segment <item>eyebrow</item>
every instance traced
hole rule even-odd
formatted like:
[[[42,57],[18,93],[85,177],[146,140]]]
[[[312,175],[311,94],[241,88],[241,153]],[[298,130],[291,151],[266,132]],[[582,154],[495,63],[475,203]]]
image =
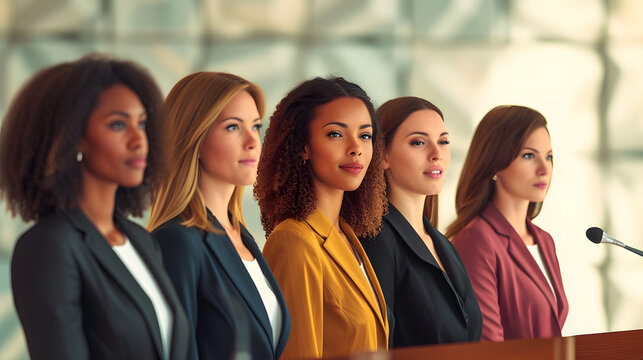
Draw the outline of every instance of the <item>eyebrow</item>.
[[[119,115],[120,116],[126,117],[130,117],[130,114],[124,111],[116,110],[117,111],[113,111],[107,114],[107,116]],[[147,115],[146,111],[144,111],[139,114],[139,117],[146,116],[148,116]]]
[[[530,150],[534,152],[539,153],[539,151],[538,150],[534,148],[528,147],[527,148],[526,146],[522,148],[525,149]],[[546,152],[549,153],[553,152],[553,149],[551,149]]]
[[[343,128],[347,128],[348,126],[347,124],[339,122],[330,122],[321,127],[323,128],[330,125],[335,125],[339,126]],[[370,124],[364,124],[360,126],[359,129],[362,129],[372,127],[372,125]]]
[[[429,134],[425,132],[416,131],[411,133],[410,133],[406,136],[409,137],[415,135],[419,135],[429,137]],[[447,132],[443,132],[439,135],[440,137],[449,135],[449,133]]]
[[[244,120],[238,117],[236,117],[232,116],[234,117],[229,117],[222,120],[220,121],[236,120],[242,122],[244,122]],[[260,117],[253,120],[252,121],[252,122],[261,121],[262,119]]]

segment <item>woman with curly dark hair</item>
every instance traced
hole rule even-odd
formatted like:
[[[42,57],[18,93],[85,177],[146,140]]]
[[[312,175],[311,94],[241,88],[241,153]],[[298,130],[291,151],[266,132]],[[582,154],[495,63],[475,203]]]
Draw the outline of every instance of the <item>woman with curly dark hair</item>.
[[[284,352],[284,358],[315,358],[341,356],[387,348],[388,338],[388,323],[386,305],[377,278],[357,236],[375,235],[379,230],[385,206],[385,184],[380,161],[381,148],[377,139],[374,110],[370,99],[360,87],[341,78],[316,78],[298,85],[279,103],[266,132],[254,193],[259,202],[263,226],[269,236],[263,252],[282,290],[292,317],[291,336]]]
[[[187,320],[171,283],[163,268],[159,252],[148,233],[141,227],[126,219],[126,215],[140,216],[147,203],[148,188],[161,176],[162,152],[160,113],[162,97],[157,85],[146,70],[131,62],[92,55],[76,61],[59,64],[42,70],[27,82],[14,99],[4,120],[0,137],[0,190],[13,214],[36,223],[18,239],[13,255],[11,272],[14,301],[25,335],[32,359],[116,359],[135,358],[158,359],[184,359],[187,353],[188,335]]]

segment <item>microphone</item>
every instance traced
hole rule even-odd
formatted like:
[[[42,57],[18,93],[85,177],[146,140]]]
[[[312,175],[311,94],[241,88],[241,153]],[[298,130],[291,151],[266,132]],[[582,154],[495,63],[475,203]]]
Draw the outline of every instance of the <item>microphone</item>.
[[[622,242],[615,239],[605,233],[601,228],[595,227],[589,227],[586,232],[586,237],[595,244],[602,243],[612,244],[617,246],[622,247],[639,255],[643,257],[643,251],[636,249],[626,245]]]

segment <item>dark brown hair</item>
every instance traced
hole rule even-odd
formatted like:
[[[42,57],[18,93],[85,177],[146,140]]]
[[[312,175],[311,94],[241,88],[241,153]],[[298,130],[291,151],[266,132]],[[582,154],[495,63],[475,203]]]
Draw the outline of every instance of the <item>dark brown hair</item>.
[[[384,140],[386,152],[388,150],[398,128],[412,113],[422,110],[432,110],[439,114],[444,121],[443,115],[440,109],[429,101],[418,97],[407,96],[393,99],[386,102],[378,108],[376,112],[378,127]],[[438,221],[438,194],[427,196],[424,207],[424,214],[430,220],[434,227],[437,227]]]
[[[547,123],[542,114],[535,110],[527,107],[511,105],[497,106],[489,111],[480,122],[475,132],[461,173],[456,192],[456,220],[448,227],[445,235],[450,239],[459,232],[476,216],[480,213],[492,198],[495,190],[493,176],[498,172],[506,168],[519,154],[521,148],[533,131],[539,128],[547,128]],[[538,215],[542,206],[542,202],[530,202],[527,215],[532,219]]]
[[[356,190],[345,192],[341,208],[340,215],[353,229],[358,237],[375,236],[381,227],[381,218],[386,208],[385,183],[381,162],[382,145],[375,121],[375,112],[369,97],[359,86],[340,77],[333,77],[326,79],[318,77],[304,82],[297,86],[280,102],[271,118],[265,135],[262,153],[258,167],[258,175],[254,190],[261,212],[261,221],[268,236],[277,224],[284,220],[291,218],[301,221],[306,219],[316,208],[312,171],[308,161],[304,164],[302,155],[305,146],[309,141],[309,124],[314,119],[316,107],[342,97],[351,97],[360,99],[368,109],[373,127],[373,156],[362,183]]]
[[[72,62],[63,63],[46,68],[38,72],[25,84],[14,98],[3,121],[0,137],[0,189],[13,215],[19,214],[25,221],[37,220],[50,211],[70,209],[77,205],[77,199],[82,186],[81,169],[76,157],[80,140],[83,136],[88,118],[95,105],[98,96],[107,88],[117,84],[124,84],[137,94],[147,113],[146,131],[149,144],[149,151],[143,184],[133,188],[119,187],[116,194],[116,209],[127,215],[141,216],[147,204],[149,186],[160,176],[163,160],[160,117],[162,98],[160,90],[150,74],[145,69],[130,61],[117,60],[98,54],[92,54]]]

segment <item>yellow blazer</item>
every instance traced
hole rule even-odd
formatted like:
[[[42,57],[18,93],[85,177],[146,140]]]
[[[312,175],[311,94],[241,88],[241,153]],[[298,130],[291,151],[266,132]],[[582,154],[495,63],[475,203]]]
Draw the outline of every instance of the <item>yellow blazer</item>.
[[[271,268],[285,298],[292,320],[290,337],[281,358],[313,358],[345,356],[356,353],[388,349],[388,325],[385,300],[375,273],[358,239],[350,226],[340,219],[340,226],[363,260],[372,288],[353,254],[336,230],[318,208],[304,221],[288,219],[277,225],[267,240],[262,253]]]

